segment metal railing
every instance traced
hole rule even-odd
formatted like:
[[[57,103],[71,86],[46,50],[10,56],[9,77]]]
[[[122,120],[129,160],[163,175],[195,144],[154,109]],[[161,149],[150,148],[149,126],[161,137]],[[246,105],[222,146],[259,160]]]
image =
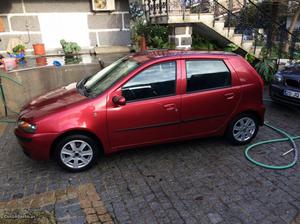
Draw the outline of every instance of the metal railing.
[[[222,19],[224,22],[227,29],[227,37],[229,37],[230,29],[234,28],[234,33],[242,35],[240,46],[244,46],[243,45],[245,41],[253,41],[253,53],[255,56],[257,48],[265,45],[266,41],[264,32],[261,27],[251,27],[250,24],[246,24],[244,16],[247,15],[247,7],[239,1],[234,1],[232,0],[228,1],[227,7],[222,4],[217,0],[213,0],[215,6],[214,9],[214,24],[218,20]]]
[[[287,57],[294,60],[295,54],[294,54],[297,49],[297,43],[299,40],[296,30],[292,32],[289,32],[286,27],[286,20],[282,22],[277,21],[268,13],[264,11],[261,7],[251,0],[246,0],[244,6],[245,4],[246,9],[252,7],[253,7],[256,13],[256,21],[257,27],[263,27],[265,34],[265,39],[266,43],[265,46],[270,55],[272,55],[276,58],[281,58],[282,56]],[[284,50],[285,45],[289,46],[286,52]]]
[[[197,2],[193,1],[175,0],[146,0],[145,3],[145,9],[147,18],[160,17],[171,15],[182,15],[182,16],[193,13],[206,13],[211,12],[211,5],[210,0],[202,0]]]
[[[264,50],[268,53],[270,57],[277,58],[285,57],[286,58],[294,59],[297,48],[297,42],[299,42],[298,36],[296,32],[289,32],[286,27],[286,19],[280,22],[275,20],[268,12],[264,11],[262,7],[252,0],[244,0],[243,3],[236,0],[230,0],[235,2],[239,2],[241,9],[240,13],[237,14],[237,20],[235,25],[236,29],[236,32],[242,31],[244,33],[248,30],[253,30],[254,44],[255,49],[259,45],[264,46]],[[255,18],[255,23],[249,22],[247,18],[249,13],[253,14]],[[263,30],[263,32],[256,32],[259,30]],[[286,45],[289,49],[284,49]],[[286,10],[288,15],[288,9],[286,9]]]
[[[148,0],[146,1],[145,2],[145,6],[147,14],[147,17],[163,16],[166,16],[168,12],[168,0]]]
[[[212,13],[214,18],[213,27],[216,21],[225,21],[225,26],[228,30],[227,36],[229,36],[230,31],[233,27],[235,29],[234,34],[242,34],[242,40],[239,46],[242,46],[245,41],[253,41],[253,51],[255,55],[257,47],[263,47],[263,52],[274,58],[279,58],[283,57],[287,58],[294,59],[295,53],[300,45],[298,36],[299,32],[289,32],[286,27],[286,21],[281,23],[273,19],[259,4],[253,0],[146,0],[145,4],[147,18],[151,21],[151,18],[160,17],[168,17],[176,15],[181,15],[184,21],[186,16],[193,14],[198,14],[200,20],[200,15],[204,13]],[[249,21],[249,14],[251,14],[255,21]],[[290,10],[287,9],[287,15]]]

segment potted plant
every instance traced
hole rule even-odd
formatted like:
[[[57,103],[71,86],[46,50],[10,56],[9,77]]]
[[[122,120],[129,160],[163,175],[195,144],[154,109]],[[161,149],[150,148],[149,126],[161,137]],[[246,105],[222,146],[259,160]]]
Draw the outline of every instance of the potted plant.
[[[78,55],[81,49],[81,47],[75,42],[68,42],[63,39],[60,42],[61,45],[64,52],[67,58],[68,57],[74,57],[74,55]]]
[[[45,47],[43,43],[36,43],[32,45],[34,50],[34,54],[37,55],[45,55]]]
[[[142,51],[147,49],[145,36],[144,33],[139,32],[144,26],[145,15],[141,5],[137,2],[133,2],[129,4],[129,11],[131,18],[131,30],[133,31],[132,34],[132,40],[134,41],[135,51],[139,51],[140,50]]]
[[[13,57],[16,58],[18,62],[24,61],[25,55],[25,46],[21,44],[19,44],[15,46],[12,50],[12,54],[8,54],[11,56],[9,57]]]
[[[80,64],[78,63],[82,62],[82,57],[77,55],[78,56],[65,57],[65,65],[72,64]]]
[[[143,51],[147,49],[147,45],[145,36],[146,36],[147,29],[145,21],[141,18],[135,20],[134,23],[133,32],[134,30],[133,38],[136,46],[136,50],[139,51]]]

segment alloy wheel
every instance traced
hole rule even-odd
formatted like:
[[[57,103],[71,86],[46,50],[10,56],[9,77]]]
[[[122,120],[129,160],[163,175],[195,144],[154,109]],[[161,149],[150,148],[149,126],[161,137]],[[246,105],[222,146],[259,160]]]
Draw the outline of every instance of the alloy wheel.
[[[242,142],[248,141],[254,135],[256,130],[256,126],[255,122],[252,118],[248,117],[244,117],[240,119],[234,124],[233,131],[233,136],[237,141]]]
[[[61,160],[66,166],[71,168],[74,169],[79,169],[89,165],[93,158],[93,151],[91,146],[86,142],[82,140],[73,140],[68,142],[63,146],[63,147],[60,153]]]

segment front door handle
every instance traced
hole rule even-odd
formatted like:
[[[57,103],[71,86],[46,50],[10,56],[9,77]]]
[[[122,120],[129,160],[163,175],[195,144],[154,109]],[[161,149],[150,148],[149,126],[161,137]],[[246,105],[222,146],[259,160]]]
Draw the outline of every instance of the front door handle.
[[[224,94],[224,97],[229,100],[234,99],[235,95],[235,93],[231,93],[233,92]]]
[[[175,104],[171,103],[172,104],[167,104],[163,105],[164,109],[168,110],[169,111],[173,111],[177,112],[178,110]]]

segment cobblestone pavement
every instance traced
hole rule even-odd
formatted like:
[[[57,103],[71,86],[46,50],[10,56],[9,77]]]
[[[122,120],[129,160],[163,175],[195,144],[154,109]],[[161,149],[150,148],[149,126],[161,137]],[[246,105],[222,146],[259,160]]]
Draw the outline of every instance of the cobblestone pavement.
[[[26,198],[44,197],[45,194],[53,194],[70,189],[77,189],[83,186],[96,189],[100,205],[104,205],[110,215],[114,223],[231,223],[273,223],[300,223],[300,167],[299,163],[292,169],[277,171],[264,169],[254,166],[245,159],[243,152],[244,147],[232,147],[225,139],[218,137],[148,147],[141,149],[128,150],[100,159],[95,167],[88,171],[78,174],[68,173],[60,169],[53,161],[45,162],[33,161],[24,156],[13,134],[13,125],[9,125],[0,139],[0,200],[5,207],[8,203],[27,204]],[[50,212],[54,212],[56,219],[62,223],[67,222],[78,217],[79,223],[83,221],[82,217],[91,223],[101,221],[95,208],[89,201],[79,209],[80,200],[79,196],[68,198],[67,195],[63,201],[55,200],[50,203]],[[300,111],[272,103],[267,101],[266,120],[293,135],[300,134]],[[254,152],[253,156],[269,162],[283,163],[286,159],[291,159],[291,154],[286,157],[279,156],[280,152],[290,149],[290,145],[283,143],[277,143],[272,146],[263,146]],[[280,136],[263,126],[255,141],[270,139]],[[67,216],[64,216],[65,210],[74,211]],[[42,211],[44,205],[40,204]]]
[[[9,221],[13,221],[17,220],[23,224],[24,220],[28,221],[30,224],[34,222],[41,224],[56,224],[54,223],[62,224],[66,223],[71,224],[96,223],[100,223],[109,224],[113,223],[112,218],[98,194],[93,184],[86,184],[75,187],[71,186],[63,189],[36,194],[3,202],[0,202],[0,224],[5,223]]]

